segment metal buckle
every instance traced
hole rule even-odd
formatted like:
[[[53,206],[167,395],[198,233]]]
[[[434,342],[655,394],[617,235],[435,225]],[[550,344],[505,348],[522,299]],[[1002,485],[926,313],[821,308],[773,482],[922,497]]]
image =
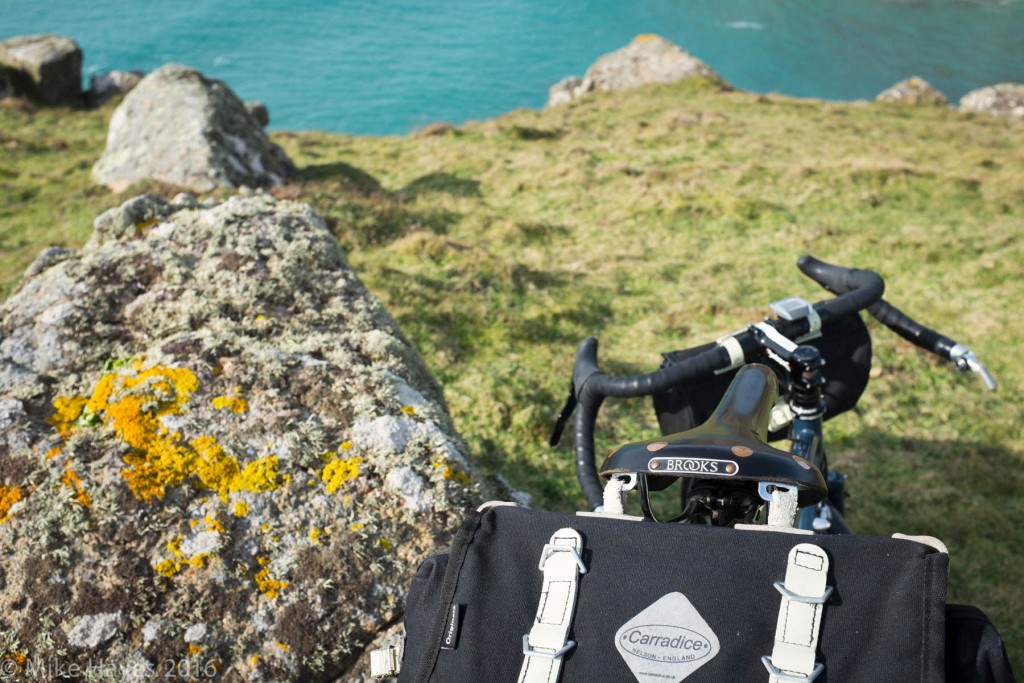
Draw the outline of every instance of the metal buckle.
[[[770,656],[763,656],[761,660],[771,676],[787,683],[810,683],[816,679],[824,669],[824,665],[820,663],[816,663],[811,673],[806,675],[793,674],[784,672],[773,665]]]
[[[826,603],[835,589],[831,586],[827,586],[824,594],[820,597],[812,597],[796,594],[788,590],[782,582],[774,582],[774,587],[784,596],[793,602],[808,604],[822,604]]]
[[[576,548],[572,546],[553,544],[548,543],[543,547],[541,556],[538,567],[539,571],[544,571],[545,564],[550,555],[557,552],[570,552],[578,566],[580,574],[587,574],[587,568],[580,556]]]
[[[554,660],[560,659],[566,653],[576,646],[576,642],[570,640],[561,648],[552,653],[548,653],[537,651],[530,647],[529,642],[529,634],[523,635],[523,649],[522,651],[525,656],[531,656]]]

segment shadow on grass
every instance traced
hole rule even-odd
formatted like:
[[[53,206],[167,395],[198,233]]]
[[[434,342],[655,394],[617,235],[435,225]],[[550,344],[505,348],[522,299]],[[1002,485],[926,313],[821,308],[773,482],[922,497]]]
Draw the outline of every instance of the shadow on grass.
[[[417,178],[396,193],[401,197],[415,198],[421,195],[435,193],[444,193],[456,197],[481,197],[479,180],[461,178],[446,172],[433,172]]]
[[[331,162],[327,163],[305,166],[297,170],[295,180],[302,181],[336,180],[344,184],[346,188],[359,195],[366,196],[376,195],[385,193],[384,188],[374,176],[352,165],[342,162]]]

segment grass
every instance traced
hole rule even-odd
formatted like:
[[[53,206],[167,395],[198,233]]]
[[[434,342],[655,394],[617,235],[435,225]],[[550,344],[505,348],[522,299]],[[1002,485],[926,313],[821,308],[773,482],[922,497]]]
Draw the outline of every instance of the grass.
[[[936,534],[952,549],[950,600],[978,604],[997,621],[1019,672],[1024,666],[1024,415],[1024,371],[1015,356],[1024,333],[1020,304],[1024,297],[1024,125],[942,109],[859,103],[830,103],[726,92],[700,79],[618,95],[598,94],[552,112],[517,111],[494,120],[455,127],[436,125],[408,137],[363,137],[318,133],[276,133],[274,138],[300,166],[299,178],[274,193],[312,202],[329,221],[365,282],[385,303],[443,382],[453,416],[481,463],[534,495],[538,506],[569,511],[581,506],[567,435],[558,451],[545,446],[554,415],[565,397],[575,346],[586,335],[600,336],[602,365],[615,372],[650,371],[660,362],[659,352],[703,343],[764,316],[768,302],[793,294],[816,300],[825,294],[793,266],[800,253],[881,272],[890,300],[913,316],[972,346],[1001,382],[1000,391],[988,394],[976,378],[957,374],[872,322],[876,374],[857,409],[827,424],[832,464],[850,475],[849,521],[860,534]],[[87,171],[102,149],[109,108],[98,112],[40,111],[0,108],[0,241],[0,295],[8,294],[35,253],[48,243],[81,244],[91,232],[91,218],[124,198],[91,186]],[[655,435],[657,426],[648,402],[609,402],[601,414],[599,450]],[[172,188],[135,187],[169,193]]]

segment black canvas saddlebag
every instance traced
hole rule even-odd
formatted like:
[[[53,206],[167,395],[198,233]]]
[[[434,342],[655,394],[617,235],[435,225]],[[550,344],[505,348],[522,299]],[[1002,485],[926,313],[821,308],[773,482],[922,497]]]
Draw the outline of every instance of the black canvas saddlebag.
[[[424,561],[412,585],[407,600],[406,639],[399,683],[457,682],[672,683],[794,681],[804,666],[822,683],[946,683],[948,658],[962,660],[962,671],[983,666],[967,641],[947,654],[946,592],[948,557],[939,543],[925,539],[813,535],[756,528],[739,529],[658,523],[590,514],[570,515],[497,505],[470,515],[448,551]],[[973,621],[975,643],[986,638],[979,623]],[[1007,667],[1004,678],[947,680],[1013,681]],[[951,625],[965,620],[956,613]]]

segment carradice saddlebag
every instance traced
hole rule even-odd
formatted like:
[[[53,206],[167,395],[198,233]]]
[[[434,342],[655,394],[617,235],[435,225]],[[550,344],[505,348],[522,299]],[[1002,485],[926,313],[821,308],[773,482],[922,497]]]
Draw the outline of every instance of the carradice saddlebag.
[[[1000,641],[991,659],[974,657],[978,648],[962,642],[951,665],[962,670],[947,677],[946,618],[947,554],[935,539],[813,535],[763,527],[725,528],[648,522],[623,516],[552,513],[493,503],[469,515],[448,551],[425,560],[414,579],[407,598],[404,656],[399,648],[374,652],[378,674],[387,655],[393,671],[401,661],[399,683],[608,683],[690,683],[819,681],[823,683],[943,683],[955,681],[1012,681]],[[984,640],[983,614],[957,615],[974,630],[974,642]],[[1006,665],[1003,678],[991,668]]]

